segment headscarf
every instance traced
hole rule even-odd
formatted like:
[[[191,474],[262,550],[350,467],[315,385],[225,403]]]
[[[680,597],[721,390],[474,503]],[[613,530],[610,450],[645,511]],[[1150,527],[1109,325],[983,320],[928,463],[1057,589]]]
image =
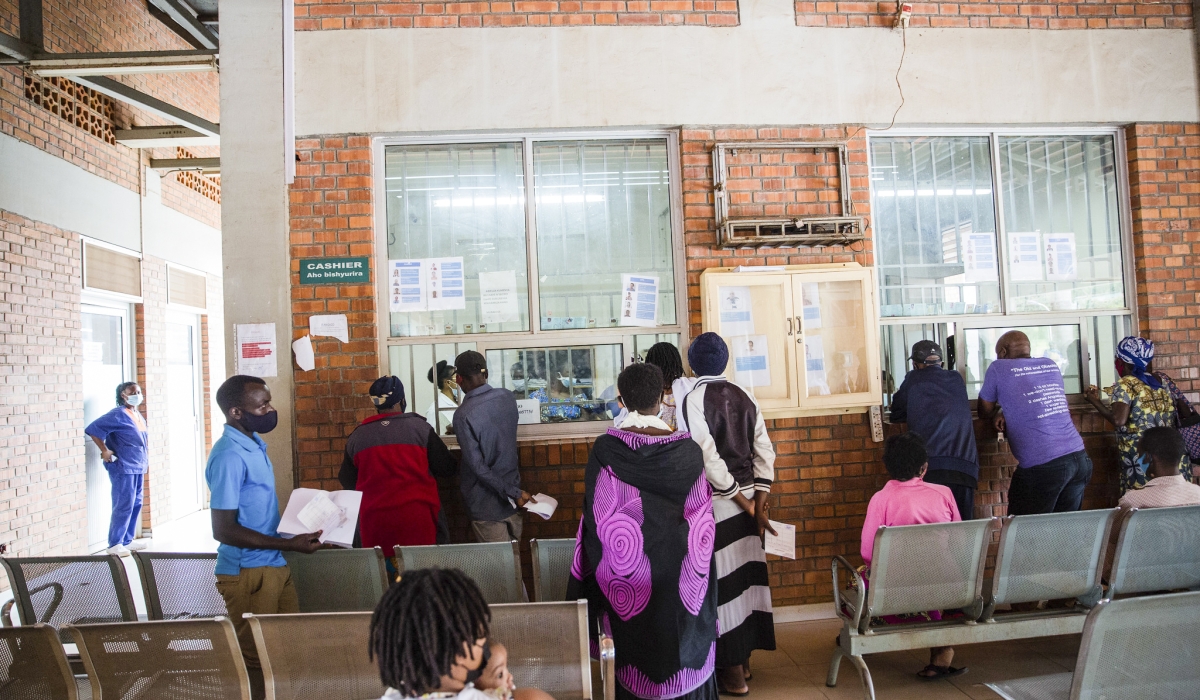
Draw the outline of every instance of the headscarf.
[[[1154,343],[1148,339],[1135,336],[1130,336],[1121,340],[1118,344],[1115,352],[1116,358],[1126,363],[1131,369],[1132,375],[1153,389],[1159,389],[1163,386],[1160,381],[1147,371],[1147,367],[1154,357]]]
[[[369,393],[375,406],[381,411],[391,409],[399,403],[403,411],[405,401],[404,385],[396,376],[385,376],[377,379],[370,387]]]
[[[725,342],[718,334],[711,332],[705,332],[696,338],[692,343],[688,351],[688,362],[697,376],[718,376],[723,374],[728,364],[728,348]]]

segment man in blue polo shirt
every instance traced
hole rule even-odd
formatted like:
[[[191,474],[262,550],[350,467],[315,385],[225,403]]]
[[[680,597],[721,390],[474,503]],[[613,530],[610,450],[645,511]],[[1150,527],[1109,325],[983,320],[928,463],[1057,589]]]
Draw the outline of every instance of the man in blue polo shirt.
[[[226,418],[223,435],[212,447],[205,474],[211,494],[210,506],[214,539],[220,543],[215,571],[217,589],[226,603],[230,619],[234,624],[247,666],[253,670],[260,667],[251,631],[242,613],[275,614],[299,612],[297,595],[281,551],[313,552],[324,547],[319,541],[320,531],[282,539],[276,530],[280,520],[273,467],[266,453],[267,446],[258,434],[270,432],[277,424],[278,414],[270,402],[272,396],[261,378],[237,374],[225,381],[217,391],[217,402]],[[251,673],[253,685],[261,685],[261,673]]]

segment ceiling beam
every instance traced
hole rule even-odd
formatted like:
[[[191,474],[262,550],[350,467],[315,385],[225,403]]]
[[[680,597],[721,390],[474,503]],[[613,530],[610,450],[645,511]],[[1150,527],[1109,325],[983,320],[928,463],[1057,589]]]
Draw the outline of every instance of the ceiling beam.
[[[115,141],[130,148],[144,148],[204,146],[219,145],[219,138],[206,135],[183,126],[142,126],[129,129],[115,130]]]
[[[208,136],[219,137],[219,125],[213,123],[107,77],[101,76],[69,75],[69,79],[118,100],[182,126],[187,127]]]
[[[206,174],[216,174],[220,172],[220,157],[211,157],[209,158],[186,158],[168,159],[150,158],[150,169],[166,171],[171,170],[186,170],[199,171]]]
[[[150,5],[170,18],[172,29],[190,41],[206,48],[213,49],[218,49],[219,39],[199,19],[192,9],[179,0],[148,0]]]
[[[71,54],[43,54],[28,61],[30,71],[42,76],[73,76],[195,72],[209,72],[218,70],[218,53],[213,50],[204,50]]]
[[[20,41],[34,48],[36,52],[44,49],[42,0],[19,0],[19,15]]]
[[[38,51],[36,47],[8,34],[0,33],[0,53],[17,62],[25,62],[30,60]]]

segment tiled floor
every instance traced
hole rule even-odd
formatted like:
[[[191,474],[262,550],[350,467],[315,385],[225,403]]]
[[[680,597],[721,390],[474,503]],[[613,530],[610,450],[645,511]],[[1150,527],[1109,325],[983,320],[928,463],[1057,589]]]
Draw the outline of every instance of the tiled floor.
[[[875,654],[866,656],[879,700],[935,700],[968,698],[993,700],[999,697],[981,684],[987,682],[1069,671],[1074,667],[1080,636],[1075,635],[1013,642],[1000,642],[957,647],[954,666],[969,666],[968,674],[948,680],[922,681],[914,674],[928,663],[928,652],[924,650]],[[838,620],[776,625],[777,650],[772,652],[756,651],[752,657],[753,678],[749,700],[859,700],[864,697],[857,671],[848,661],[843,661],[836,688],[825,687],[825,681],[835,638],[841,628]]]

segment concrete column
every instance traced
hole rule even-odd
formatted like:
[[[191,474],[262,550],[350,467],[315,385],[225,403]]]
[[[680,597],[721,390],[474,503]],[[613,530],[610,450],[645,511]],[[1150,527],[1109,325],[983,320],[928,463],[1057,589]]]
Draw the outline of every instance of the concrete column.
[[[275,470],[276,485],[281,506],[285,505],[294,485],[294,440],[293,383],[290,346],[292,331],[290,305],[289,216],[286,160],[286,128],[284,118],[284,3],[280,0],[220,0],[221,36],[220,94],[223,268],[227,374],[235,374],[234,325],[248,323],[276,323],[278,376],[266,379],[279,415],[279,426],[265,437]]]

